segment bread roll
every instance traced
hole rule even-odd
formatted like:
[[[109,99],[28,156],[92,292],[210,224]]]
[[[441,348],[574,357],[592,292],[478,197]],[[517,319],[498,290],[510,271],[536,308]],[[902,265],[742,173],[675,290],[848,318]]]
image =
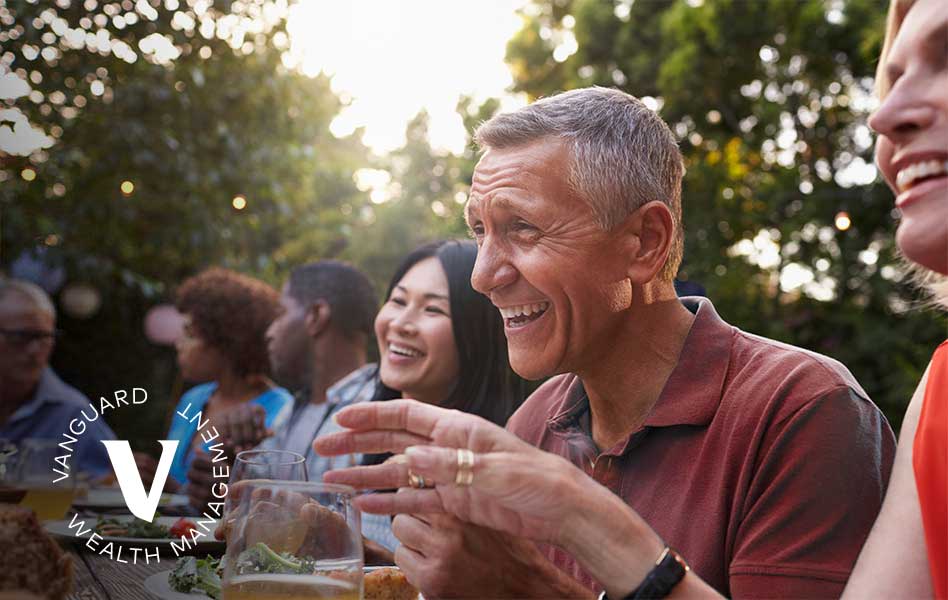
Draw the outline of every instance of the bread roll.
[[[396,567],[388,567],[372,570],[364,575],[364,600],[417,600],[419,591],[413,587],[402,572]]]
[[[64,600],[72,590],[74,573],[72,560],[42,528],[32,510],[9,504],[0,504],[0,539],[4,540],[3,550],[0,554],[0,593],[21,599],[30,598],[31,593],[47,600]]]

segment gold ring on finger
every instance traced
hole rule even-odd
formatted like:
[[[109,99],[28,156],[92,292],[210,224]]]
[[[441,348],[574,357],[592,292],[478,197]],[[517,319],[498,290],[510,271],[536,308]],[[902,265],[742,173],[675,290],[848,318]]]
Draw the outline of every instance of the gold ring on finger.
[[[474,453],[468,449],[457,449],[457,464],[458,468],[455,481],[456,485],[461,486],[470,486],[473,481]]]
[[[426,482],[423,476],[418,475],[408,470],[408,479],[410,487],[417,489],[422,489],[426,487]]]

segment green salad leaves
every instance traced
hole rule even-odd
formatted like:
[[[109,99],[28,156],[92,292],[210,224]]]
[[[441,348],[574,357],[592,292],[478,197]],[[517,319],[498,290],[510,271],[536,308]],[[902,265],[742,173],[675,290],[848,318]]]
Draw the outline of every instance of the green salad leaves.
[[[169,584],[172,589],[181,593],[189,593],[193,590],[202,592],[211,598],[217,600],[221,595],[221,560],[209,556],[204,559],[198,559],[192,556],[179,558],[174,569],[169,576]]]

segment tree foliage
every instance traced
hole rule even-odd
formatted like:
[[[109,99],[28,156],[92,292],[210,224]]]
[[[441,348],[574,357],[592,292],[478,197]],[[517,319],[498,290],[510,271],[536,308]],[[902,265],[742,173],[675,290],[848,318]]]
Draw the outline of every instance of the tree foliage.
[[[1,258],[6,267],[24,252],[41,248],[46,259],[64,267],[71,281],[82,280],[97,286],[105,302],[96,317],[81,321],[63,317],[67,334],[55,358],[61,370],[90,394],[107,393],[114,386],[151,383],[167,394],[170,354],[144,341],[139,324],[148,306],[171,297],[175,284],[204,267],[222,264],[274,281],[289,267],[315,258],[338,256],[349,244],[349,214],[358,214],[368,201],[351,176],[368,158],[357,134],[338,140],[328,126],[342,107],[325,77],[310,78],[284,66],[286,2],[260,0],[251,2],[151,1],[58,0],[55,4],[17,0],[1,8],[4,85],[28,81],[30,94],[4,93],[7,119],[27,120],[49,137],[48,146],[20,157],[9,151],[0,156]]]

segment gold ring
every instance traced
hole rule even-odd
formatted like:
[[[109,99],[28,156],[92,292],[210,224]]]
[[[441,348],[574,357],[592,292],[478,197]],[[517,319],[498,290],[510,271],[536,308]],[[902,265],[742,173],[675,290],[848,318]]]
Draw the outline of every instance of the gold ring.
[[[474,453],[468,449],[457,449],[457,462],[458,468],[455,481],[456,485],[461,486],[469,486],[473,483]]]
[[[417,475],[408,470],[408,479],[410,487],[417,489],[421,489],[426,487],[426,482],[423,476]]]

